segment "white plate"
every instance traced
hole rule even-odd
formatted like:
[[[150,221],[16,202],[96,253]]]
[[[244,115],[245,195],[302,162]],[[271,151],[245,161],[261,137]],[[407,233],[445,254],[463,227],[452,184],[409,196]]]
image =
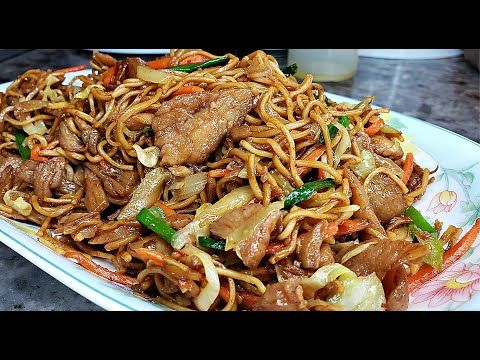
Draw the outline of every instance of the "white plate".
[[[413,60],[436,59],[446,58],[459,56],[463,53],[461,49],[359,49],[358,52],[359,56],[368,57],[387,59],[409,59]]]
[[[480,215],[480,145],[462,136],[415,118],[392,112],[386,119],[387,123],[401,130],[406,136],[405,150],[413,152],[419,164],[432,169],[438,164],[440,168],[435,175],[436,179],[424,196],[415,206],[431,221],[437,218],[444,222],[444,228],[451,224],[463,227],[465,232]],[[162,306],[151,303],[132,293],[126,288],[98,277],[72,262],[55,253],[37,241],[33,235],[36,227],[19,223],[0,216],[0,240],[5,244],[67,286],[96,304],[108,310],[169,310]],[[421,287],[411,295],[410,310],[480,310],[480,246],[478,238],[471,250],[462,258],[444,272]],[[334,101],[358,102],[356,100],[332,94],[326,95]],[[87,73],[87,70],[77,73],[67,74],[67,81],[80,73]],[[0,91],[4,91],[9,84],[1,84]]]
[[[149,55],[162,54],[168,54],[170,51],[170,49],[85,49],[88,50],[97,50],[100,52],[106,53],[121,54],[141,54],[146,55],[151,54]]]

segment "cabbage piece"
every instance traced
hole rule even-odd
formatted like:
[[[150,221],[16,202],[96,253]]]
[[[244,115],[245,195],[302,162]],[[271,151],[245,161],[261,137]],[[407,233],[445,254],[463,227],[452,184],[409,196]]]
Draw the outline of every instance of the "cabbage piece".
[[[336,280],[340,281],[343,290],[329,298],[327,302],[331,304],[341,306],[343,310],[359,310],[363,311],[384,310],[382,306],[386,301],[382,284],[374,272],[368,276],[363,276],[357,277],[355,273],[341,264],[336,263],[324,266],[316,271],[310,278],[302,279],[301,283],[304,290],[304,294],[306,298],[313,298],[316,291],[322,288],[331,281]]]
[[[204,204],[198,208],[194,220],[176,233],[173,240],[172,246],[176,248],[182,248],[189,237],[194,236],[196,240],[200,236],[209,236],[211,223],[219,218],[229,211],[242,206],[250,202],[254,196],[249,185],[243,187],[239,187],[228,194],[214,204]]]
[[[134,144],[133,147],[136,153],[138,159],[141,164],[149,168],[152,168],[156,166],[159,160],[160,156],[160,150],[158,147],[154,146],[149,147],[145,149],[142,149],[138,144]]]
[[[355,174],[363,179],[364,179],[375,169],[376,165],[375,159],[374,155],[370,152],[366,150],[361,150],[361,162],[352,166],[351,167]]]
[[[233,232],[227,236],[226,241],[225,251],[232,249],[238,250],[236,248],[238,244],[242,239],[246,239],[251,237],[257,229],[273,211],[280,210],[284,207],[284,201],[277,201],[263,208],[257,212]],[[240,259],[241,257],[237,252]]]
[[[29,216],[32,211],[32,205],[23,199],[22,195],[26,195],[22,192],[13,190],[8,190],[3,197],[4,203],[9,206],[15,210],[20,214],[24,216]],[[11,199],[15,196],[15,200]]]
[[[160,70],[156,70],[151,68],[147,66],[142,66],[140,64],[137,68],[137,77],[141,80],[147,81],[153,83],[164,84],[173,79],[173,73],[170,71]]]
[[[117,218],[119,220],[133,218],[144,208],[149,207],[155,203],[159,199],[163,185],[170,175],[168,171],[162,168],[157,168],[147,173],[133,193],[131,199],[121,211]]]
[[[47,133],[48,129],[45,124],[43,120],[40,120],[33,123],[30,123],[22,126],[23,130],[29,135],[37,134],[39,135],[43,135]]]
[[[200,173],[193,174],[186,177],[183,182],[183,186],[178,193],[177,201],[181,201],[188,198],[194,195],[199,194],[205,187],[207,183],[207,172],[198,172]]]
[[[92,88],[98,88],[103,90],[104,88],[103,86],[96,84],[91,84],[93,85],[88,85],[85,89],[75,95],[74,98],[85,99],[87,99],[90,93]]]
[[[52,85],[60,81],[60,79],[55,76],[51,74],[46,78],[46,86],[44,90],[44,94],[42,99],[43,101],[47,101],[49,100],[53,102],[64,102],[65,100],[66,99],[62,95],[58,95],[55,90],[51,89],[51,85]]]

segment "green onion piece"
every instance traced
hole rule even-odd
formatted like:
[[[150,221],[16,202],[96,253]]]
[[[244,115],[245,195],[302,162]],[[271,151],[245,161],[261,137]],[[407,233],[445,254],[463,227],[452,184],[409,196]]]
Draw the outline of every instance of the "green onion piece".
[[[162,209],[156,206],[152,206],[150,209],[145,208],[140,211],[136,217],[137,221],[143,226],[147,228],[152,231],[166,241],[171,245],[172,245],[173,238],[176,232],[165,220],[165,215]]]
[[[224,251],[226,242],[224,239],[215,240],[209,237],[205,236],[199,236],[198,239],[199,245],[203,247],[212,249],[217,250]]]
[[[298,68],[297,64],[295,63],[283,69],[282,70],[282,71],[287,77],[293,75],[297,72]]]
[[[413,224],[419,228],[419,229],[435,235],[436,236],[438,236],[437,230],[425,219],[417,209],[412,206],[410,206],[405,210],[404,214],[408,217],[412,219]]]
[[[336,135],[339,129],[332,124],[329,124],[327,127],[329,132],[330,138],[333,139]],[[350,121],[348,117],[344,116],[343,116],[339,118],[338,122],[343,126],[348,129],[349,124],[350,126]],[[322,146],[325,142],[324,137],[323,138],[323,133],[320,133],[319,140],[319,142]]]
[[[219,57],[221,58],[217,58],[213,59],[200,63],[189,64],[176,66],[169,68],[171,70],[180,71],[189,73],[194,71],[200,68],[203,69],[210,67],[226,65],[228,63],[229,59],[228,57]]]
[[[16,128],[14,130],[14,134],[16,141],[17,148],[23,161],[30,159],[30,149],[26,146],[23,145],[25,139],[28,135],[23,131]]]
[[[326,178],[328,179],[319,180],[305,184],[301,187],[294,190],[285,198],[284,203],[284,208],[288,209],[294,205],[307,200],[312,196],[314,192],[320,189],[328,187],[335,187],[335,181],[330,178]]]

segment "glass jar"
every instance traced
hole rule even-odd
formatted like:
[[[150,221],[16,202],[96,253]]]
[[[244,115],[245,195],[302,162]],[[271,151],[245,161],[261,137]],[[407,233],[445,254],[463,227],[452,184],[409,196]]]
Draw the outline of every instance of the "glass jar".
[[[294,76],[302,80],[306,74],[312,74],[315,82],[334,81],[340,81],[349,79],[355,75],[357,67],[358,57],[357,49],[288,49],[288,65],[296,63],[298,68],[297,72]]]

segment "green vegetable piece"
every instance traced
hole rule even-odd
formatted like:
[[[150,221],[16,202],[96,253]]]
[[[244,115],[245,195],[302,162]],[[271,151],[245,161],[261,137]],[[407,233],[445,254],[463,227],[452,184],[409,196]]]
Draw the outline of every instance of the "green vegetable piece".
[[[435,235],[436,236],[438,236],[437,230],[425,219],[417,209],[412,206],[410,206],[405,210],[404,214],[408,217],[412,219],[413,224],[419,228],[419,229]]]
[[[200,246],[216,250],[224,251],[226,242],[224,239],[215,240],[209,237],[205,236],[199,236],[198,238],[199,244]]]
[[[333,139],[336,135],[339,129],[332,124],[329,124],[327,127],[329,132],[330,138]],[[350,126],[350,121],[348,117],[344,116],[342,116],[338,121],[341,125],[348,129],[349,124]],[[323,138],[323,133],[320,133],[319,140],[319,142],[322,146],[325,142],[324,137]]]
[[[297,72],[298,68],[297,64],[295,63],[283,69],[282,71],[287,77],[293,75]]]
[[[172,244],[173,238],[176,232],[164,219],[165,215],[162,209],[156,206],[149,208],[150,209],[145,208],[140,211],[136,217],[137,221],[143,226],[152,231],[173,246]]]
[[[442,243],[436,236],[432,235],[431,239],[428,243],[430,246],[431,250],[430,254],[422,261],[425,263],[440,271],[443,263],[444,248]]]
[[[209,67],[220,66],[224,65],[228,63],[229,59],[228,57],[221,57],[213,59],[200,63],[182,65],[176,66],[169,68],[171,70],[180,71],[189,73],[194,71],[200,68],[204,69]]]
[[[328,179],[319,180],[312,182],[304,184],[302,187],[295,189],[285,198],[284,203],[284,208],[287,209],[291,208],[294,205],[307,200],[312,196],[314,192],[320,189],[328,187],[335,187],[335,181],[330,178],[326,178]]]
[[[14,135],[16,140],[17,148],[23,161],[30,159],[30,149],[27,147],[23,145],[24,141],[27,136],[27,134],[23,131],[15,128],[14,131]]]

